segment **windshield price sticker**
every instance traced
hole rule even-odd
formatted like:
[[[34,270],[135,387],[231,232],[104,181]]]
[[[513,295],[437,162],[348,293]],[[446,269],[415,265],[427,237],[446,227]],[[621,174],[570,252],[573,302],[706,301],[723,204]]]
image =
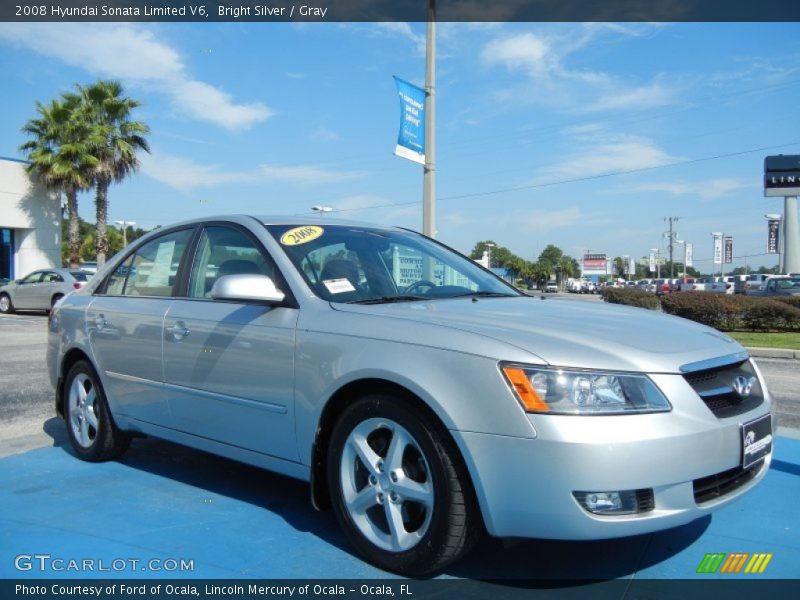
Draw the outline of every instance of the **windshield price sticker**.
[[[341,279],[324,280],[323,282],[330,294],[337,294],[355,291],[355,288],[349,280],[345,278],[339,278]]]
[[[323,227],[313,226],[303,226],[294,228],[286,232],[281,236],[280,241],[281,244],[287,246],[293,246],[307,243],[316,239],[323,235],[324,231]]]

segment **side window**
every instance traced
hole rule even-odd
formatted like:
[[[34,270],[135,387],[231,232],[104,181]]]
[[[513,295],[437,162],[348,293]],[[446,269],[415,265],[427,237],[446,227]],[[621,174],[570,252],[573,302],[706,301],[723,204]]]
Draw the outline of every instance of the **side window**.
[[[64,280],[62,276],[57,273],[52,272],[48,272],[43,275],[42,282],[47,283],[62,283]]]
[[[147,242],[137,250],[133,256],[125,261],[112,272],[106,284],[106,294],[110,295],[171,297],[179,266],[191,236],[192,229],[187,229],[169,233]]]
[[[21,280],[20,284],[27,284],[36,283],[40,282],[41,278],[42,278],[43,274],[42,272],[34,272]]]
[[[198,244],[189,285],[188,295],[192,298],[210,298],[211,289],[218,278],[228,275],[243,274],[258,274],[267,276],[275,280],[276,270],[272,259],[264,254],[250,238],[237,229],[221,226],[212,226],[204,229]]]
[[[131,256],[117,267],[110,275],[107,280],[106,285],[105,294],[115,296],[122,295],[124,291],[124,288],[131,266],[134,257]]]

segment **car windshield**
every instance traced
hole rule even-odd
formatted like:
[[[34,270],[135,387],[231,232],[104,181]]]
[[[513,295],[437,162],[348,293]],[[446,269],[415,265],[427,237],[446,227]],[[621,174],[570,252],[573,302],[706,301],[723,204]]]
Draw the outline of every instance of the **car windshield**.
[[[266,225],[295,267],[300,272],[315,294],[328,301],[340,303],[382,303],[449,298],[460,296],[520,296],[518,291],[472,261],[425,237],[412,232],[342,225],[311,226],[307,225]]]

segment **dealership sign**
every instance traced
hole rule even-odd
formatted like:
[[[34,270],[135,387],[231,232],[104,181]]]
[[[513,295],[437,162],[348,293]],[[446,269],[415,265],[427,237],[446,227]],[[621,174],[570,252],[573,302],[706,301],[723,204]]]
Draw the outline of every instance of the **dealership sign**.
[[[693,266],[693,246],[691,243],[687,243],[685,247],[685,267],[689,267]]]
[[[725,236],[724,241],[724,261],[727,265],[733,262],[733,238]]]
[[[775,156],[769,156],[765,158],[764,180],[765,196],[769,197],[780,196],[784,197],[800,195],[800,155],[779,155]]]
[[[723,241],[721,236],[717,235],[718,236],[714,236],[714,247],[713,260],[714,264],[723,264]]]
[[[606,254],[586,254],[583,256],[582,269],[582,275],[606,275],[608,267]]]
[[[768,237],[767,252],[770,254],[779,254],[779,249],[780,225],[780,220],[776,219],[768,219]]]

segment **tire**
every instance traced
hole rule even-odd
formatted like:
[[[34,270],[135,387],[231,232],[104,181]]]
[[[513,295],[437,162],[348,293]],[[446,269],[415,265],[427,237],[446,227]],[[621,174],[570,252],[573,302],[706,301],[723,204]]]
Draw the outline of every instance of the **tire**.
[[[93,367],[86,361],[82,360],[75,363],[69,371],[64,384],[64,412],[69,440],[73,449],[79,458],[91,462],[100,462],[114,459],[123,454],[130,445],[130,435],[118,429],[112,418],[102,386]]]
[[[0,314],[10,314],[14,313],[14,308],[13,304],[9,295],[3,292],[0,296]]]
[[[431,419],[422,419],[409,403],[391,395],[373,394],[362,397],[346,408],[333,429],[327,455],[327,472],[334,512],[349,541],[368,561],[383,569],[405,575],[418,576],[433,573],[462,557],[475,543],[483,530],[476,501],[460,454],[445,430]],[[396,444],[402,444],[402,451],[396,452]]]
[[[51,300],[50,308],[52,309],[59,300],[64,297],[64,294],[57,293],[59,294],[54,294]]]

